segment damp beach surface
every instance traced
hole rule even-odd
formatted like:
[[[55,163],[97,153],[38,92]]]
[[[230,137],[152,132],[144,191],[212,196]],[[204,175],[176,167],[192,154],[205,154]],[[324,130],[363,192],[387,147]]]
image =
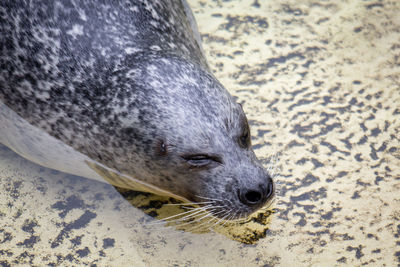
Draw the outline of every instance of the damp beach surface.
[[[271,156],[278,155],[275,165],[277,189],[273,215],[258,214],[242,226],[201,232],[179,231],[173,226],[154,224],[154,216],[167,217],[163,205],[167,200],[144,194],[119,190],[107,184],[59,173],[36,165],[20,157],[5,147],[0,146],[0,265],[5,266],[29,265],[34,266],[175,266],[396,266],[400,264],[400,19],[400,4],[396,1],[330,1],[314,2],[300,1],[189,1],[198,23],[207,60],[217,79],[242,103],[251,127],[253,148],[267,166]]]

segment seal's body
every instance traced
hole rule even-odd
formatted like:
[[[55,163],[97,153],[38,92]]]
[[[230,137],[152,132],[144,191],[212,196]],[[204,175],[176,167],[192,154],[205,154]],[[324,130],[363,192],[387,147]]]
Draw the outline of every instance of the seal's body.
[[[186,3],[179,0],[163,1],[91,1],[76,0],[42,1],[15,1],[7,0],[0,3],[0,96],[3,120],[10,124],[13,120],[10,114],[16,114],[38,131],[103,165],[155,187],[192,201],[207,201],[216,207],[211,211],[218,216],[227,214],[224,210],[233,210],[231,219],[247,215],[264,204],[273,194],[273,181],[262,167],[251,148],[248,124],[242,109],[210,72],[203,56],[192,18]],[[46,160],[40,160],[24,152],[12,138],[21,134],[21,128],[8,126],[0,129],[1,141],[24,156],[46,166]],[[50,147],[38,154],[45,158]],[[62,167],[52,167],[65,171]]]

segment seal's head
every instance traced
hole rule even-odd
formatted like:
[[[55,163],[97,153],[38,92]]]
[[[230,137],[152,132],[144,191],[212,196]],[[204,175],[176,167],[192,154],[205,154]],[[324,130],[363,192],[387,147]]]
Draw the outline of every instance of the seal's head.
[[[249,126],[241,105],[236,103],[233,98],[227,91],[207,70],[185,59],[171,55],[161,55],[156,53],[133,57],[131,62],[140,62],[140,67],[136,66],[119,71],[115,80],[123,81],[126,88],[136,93],[135,97],[121,97],[120,101],[112,104],[121,107],[118,119],[121,123],[121,129],[113,134],[117,147],[124,147],[124,153],[115,163],[115,168],[192,201],[206,203],[215,216],[233,219],[244,217],[266,204],[274,195],[274,187],[272,179],[256,157],[252,149]],[[127,99],[131,99],[128,104]]]

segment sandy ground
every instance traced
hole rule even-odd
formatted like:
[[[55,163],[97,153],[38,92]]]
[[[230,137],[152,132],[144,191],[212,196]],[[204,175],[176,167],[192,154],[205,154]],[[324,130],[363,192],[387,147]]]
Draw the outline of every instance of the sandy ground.
[[[270,156],[277,156],[276,168],[280,173],[274,178],[278,185],[274,214],[267,220],[260,214],[252,223],[201,234],[177,231],[173,228],[152,223],[151,212],[163,213],[157,205],[161,200],[147,194],[119,193],[109,185],[77,177],[71,177],[40,167],[19,157],[4,147],[0,147],[0,266],[78,266],[305,266],[400,266],[400,28],[400,1],[258,1],[189,1],[196,17],[208,61],[215,74],[244,107],[250,122],[255,153],[267,163]],[[153,203],[149,207],[142,203]]]

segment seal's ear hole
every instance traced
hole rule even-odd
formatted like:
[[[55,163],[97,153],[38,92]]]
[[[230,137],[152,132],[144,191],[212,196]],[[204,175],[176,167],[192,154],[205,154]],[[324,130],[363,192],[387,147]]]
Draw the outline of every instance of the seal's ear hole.
[[[166,156],[168,153],[168,146],[165,141],[161,139],[156,142],[156,146],[155,150],[157,155],[160,156]]]
[[[239,145],[243,148],[249,148],[251,144],[251,140],[250,131],[248,124],[247,123],[243,130],[240,136],[239,137]]]

